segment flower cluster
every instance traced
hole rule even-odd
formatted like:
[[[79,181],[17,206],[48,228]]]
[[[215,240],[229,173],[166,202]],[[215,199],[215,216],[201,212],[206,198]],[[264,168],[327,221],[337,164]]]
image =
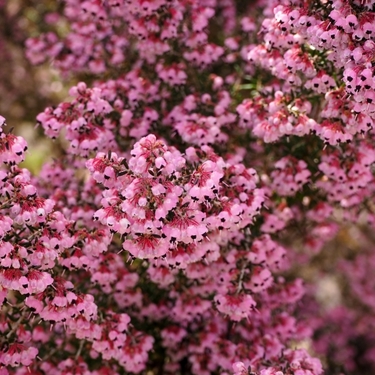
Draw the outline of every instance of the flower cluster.
[[[174,265],[176,254],[185,248],[192,252],[190,260],[185,255],[181,260],[179,267],[185,268],[187,264],[206,257],[207,252],[211,252],[210,257],[216,258],[207,242],[217,236],[219,231],[225,231],[229,235],[250,224],[263,203],[262,191],[256,188],[257,177],[254,170],[242,171],[227,164],[209,148],[202,148],[198,159],[197,151],[193,148],[187,149],[185,158],[178,150],[167,146],[153,135],[149,135],[135,144],[129,162],[125,163],[113,153],[109,158],[103,152],[87,162],[87,167],[97,182],[101,182],[108,189],[103,193],[102,208],[95,213],[94,217],[113,231],[126,237],[123,246],[132,257],[157,259],[161,257],[169,263],[169,258]],[[236,199],[229,197],[228,184],[238,186],[237,178],[241,176],[243,180]],[[224,233],[220,242],[225,243]]]

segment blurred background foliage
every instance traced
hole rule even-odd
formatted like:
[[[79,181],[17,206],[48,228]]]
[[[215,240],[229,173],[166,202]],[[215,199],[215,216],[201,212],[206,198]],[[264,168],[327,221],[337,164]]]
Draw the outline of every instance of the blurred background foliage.
[[[60,154],[57,144],[43,136],[43,130],[39,128],[35,129],[37,114],[43,111],[48,106],[53,106],[66,99],[68,95],[68,89],[73,83],[70,78],[63,80],[52,66],[52,62],[33,67],[26,58],[24,44],[28,37],[38,35],[49,25],[44,21],[47,13],[59,11],[62,4],[58,1],[10,0],[0,0],[0,44],[1,58],[0,81],[0,114],[7,119],[8,131],[13,128],[12,132],[18,135],[22,135],[27,141],[29,146],[29,152],[23,166],[29,169],[34,174],[38,172],[45,161]],[[68,29],[62,22],[57,28],[62,34]]]

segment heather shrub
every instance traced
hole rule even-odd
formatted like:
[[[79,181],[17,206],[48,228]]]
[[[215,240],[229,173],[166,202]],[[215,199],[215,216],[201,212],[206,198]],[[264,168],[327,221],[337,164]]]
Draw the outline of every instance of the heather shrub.
[[[47,158],[36,176],[21,165],[28,153],[26,140],[8,129],[5,118],[0,116],[0,206],[0,374],[152,374],[319,375],[372,374],[374,370],[375,283],[372,274],[374,261],[374,146],[375,92],[374,66],[375,20],[373,1],[114,0],[65,0],[41,15],[42,21],[25,42],[24,53],[34,65],[49,63],[58,70],[65,85],[75,80],[65,101],[45,109],[36,118],[37,125],[55,142],[57,158]]]

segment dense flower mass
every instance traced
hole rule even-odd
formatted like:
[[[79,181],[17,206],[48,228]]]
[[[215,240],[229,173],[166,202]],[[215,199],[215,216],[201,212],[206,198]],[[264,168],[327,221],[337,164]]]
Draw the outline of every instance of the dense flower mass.
[[[375,1],[237,0],[65,0],[46,7],[43,24],[36,26],[24,49],[27,57],[34,65],[50,61],[64,79],[76,82],[69,90],[69,99],[38,114],[36,122],[61,150],[58,158],[45,162],[37,177],[22,166],[28,143],[8,129],[5,118],[0,115],[0,374],[99,375],[103,374],[284,375],[367,375],[375,373],[375,319],[374,244],[375,80]],[[7,5],[0,1],[0,10]]]

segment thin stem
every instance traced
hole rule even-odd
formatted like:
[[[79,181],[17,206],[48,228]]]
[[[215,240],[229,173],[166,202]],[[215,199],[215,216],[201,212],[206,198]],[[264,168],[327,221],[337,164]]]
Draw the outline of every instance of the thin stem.
[[[79,348],[75,356],[75,360],[77,360],[79,357],[82,351],[84,344],[84,340],[81,340],[80,343]]]
[[[242,288],[244,275],[245,275],[245,271],[248,264],[246,261],[242,267],[240,273],[238,285],[236,292],[236,294],[239,294]]]
[[[17,321],[12,327],[12,328],[8,333],[6,336],[7,339],[9,339],[16,331],[20,325],[25,316],[25,311],[27,310],[24,310],[21,315]]]

